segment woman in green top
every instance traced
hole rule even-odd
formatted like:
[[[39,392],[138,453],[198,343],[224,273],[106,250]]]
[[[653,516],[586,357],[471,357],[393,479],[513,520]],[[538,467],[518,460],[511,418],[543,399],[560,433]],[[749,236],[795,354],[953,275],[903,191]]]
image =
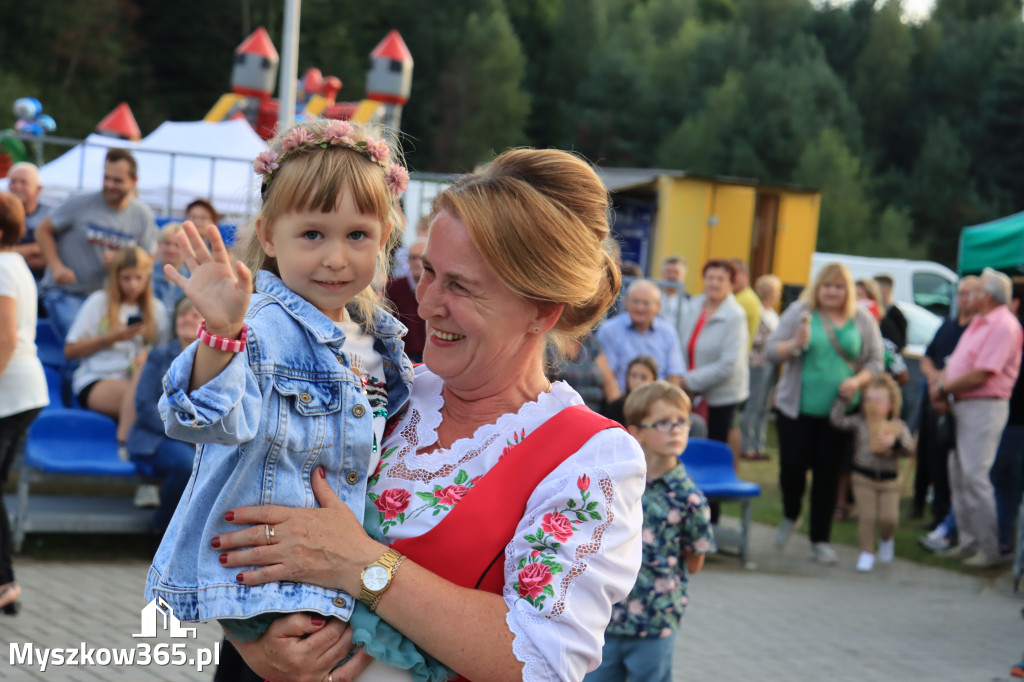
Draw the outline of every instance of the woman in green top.
[[[823,564],[835,564],[836,556],[829,543],[840,465],[844,451],[850,447],[848,435],[829,424],[829,411],[838,397],[850,400],[851,410],[859,404],[859,390],[883,370],[883,347],[877,322],[867,311],[857,305],[853,281],[849,271],[842,263],[832,263],[821,269],[810,287],[783,313],[778,327],[767,344],[769,358],[774,362],[785,364],[777,389],[776,402],[780,448],[780,486],[783,498],[784,518],[778,529],[775,541],[778,548],[784,546],[798,522],[808,469],[812,471],[810,514],[810,537],[814,559]]]

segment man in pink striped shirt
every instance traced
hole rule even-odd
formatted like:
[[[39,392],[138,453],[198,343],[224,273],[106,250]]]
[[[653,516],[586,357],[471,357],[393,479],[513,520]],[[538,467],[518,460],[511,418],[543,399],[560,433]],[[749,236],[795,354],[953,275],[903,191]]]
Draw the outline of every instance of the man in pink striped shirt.
[[[986,268],[971,295],[977,314],[964,332],[947,363],[941,380],[934,385],[932,399],[937,402],[951,397],[956,428],[956,447],[949,459],[950,485],[954,512],[959,530],[960,544],[947,553],[964,559],[964,566],[979,568],[995,565],[998,561],[997,526],[994,492],[989,476],[1001,435],[1008,419],[1009,399],[1020,368],[1023,331],[1020,324],[1008,308],[1012,287],[1008,276]]]

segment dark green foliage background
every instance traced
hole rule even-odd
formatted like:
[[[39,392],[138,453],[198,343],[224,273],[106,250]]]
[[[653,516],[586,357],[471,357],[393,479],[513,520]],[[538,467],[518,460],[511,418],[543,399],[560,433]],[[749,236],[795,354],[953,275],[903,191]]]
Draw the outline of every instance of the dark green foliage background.
[[[958,232],[964,226],[1024,209],[1024,33],[1020,0],[939,0],[931,16],[915,24],[904,21],[898,1],[855,0],[844,4],[803,0],[465,0],[407,1],[303,0],[299,71],[315,66],[344,80],[341,99],[358,100],[363,94],[368,52],[393,27],[401,32],[415,59],[412,97],[403,115],[407,158],[414,171],[463,172],[511,145],[570,148],[603,165],[662,167],[812,186],[824,190],[818,249],[877,255],[929,257],[954,265]],[[264,25],[280,48],[282,0],[51,0],[33,5],[0,0],[0,113],[20,96],[38,96],[65,136],[84,137],[120,100],[129,102],[145,135],[165,120],[198,120],[228,88],[233,50],[256,26]]]

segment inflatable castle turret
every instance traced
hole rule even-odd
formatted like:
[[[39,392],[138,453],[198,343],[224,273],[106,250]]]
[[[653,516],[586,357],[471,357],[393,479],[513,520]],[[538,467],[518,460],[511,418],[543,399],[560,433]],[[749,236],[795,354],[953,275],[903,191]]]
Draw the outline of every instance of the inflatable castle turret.
[[[367,73],[366,85],[367,89],[367,99],[382,102],[385,107],[383,121],[392,128],[399,129],[402,108],[408,101],[410,96],[413,66],[412,56],[397,30],[391,30],[370,54],[370,67]]]

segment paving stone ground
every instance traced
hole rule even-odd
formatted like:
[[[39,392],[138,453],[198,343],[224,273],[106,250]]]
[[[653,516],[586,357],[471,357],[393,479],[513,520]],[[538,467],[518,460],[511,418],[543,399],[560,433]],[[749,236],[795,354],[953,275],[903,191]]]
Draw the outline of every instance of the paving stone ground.
[[[1013,592],[1009,569],[976,577],[899,560],[866,576],[854,572],[855,548],[838,547],[840,565],[824,568],[810,563],[807,539],[796,535],[782,555],[771,547],[772,528],[754,525],[750,565],[743,568],[735,557],[715,556],[691,583],[690,605],[676,643],[674,680],[889,682],[918,681],[956,682],[1010,680],[1009,667],[1024,653],[1024,597]],[[0,680],[96,681],[212,680],[212,667],[199,674],[192,666],[51,666],[41,673],[39,664],[12,663],[11,642],[22,653],[27,642],[38,648],[119,648],[185,642],[185,660],[220,642],[219,627],[210,624],[199,626],[196,639],[141,639],[131,637],[141,629],[142,590],[148,566],[142,562],[46,562],[18,559],[14,568],[24,591],[22,614],[0,619]]]

